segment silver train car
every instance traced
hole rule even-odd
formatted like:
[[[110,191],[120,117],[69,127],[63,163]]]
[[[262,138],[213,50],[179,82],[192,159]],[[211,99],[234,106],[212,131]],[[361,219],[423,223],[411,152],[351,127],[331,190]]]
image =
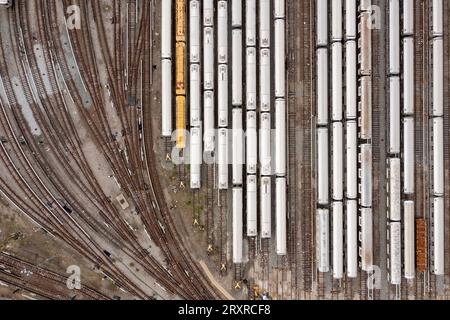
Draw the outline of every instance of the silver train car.
[[[243,121],[242,108],[236,108],[232,110],[232,123],[233,127],[232,132],[232,181],[234,185],[243,185],[243,169],[245,149],[244,140]]]
[[[343,201],[344,177],[344,149],[343,130],[343,126],[342,122],[334,122],[332,125],[332,189],[332,196],[334,201]]]
[[[276,251],[277,255],[282,256],[287,254],[287,192],[286,177],[277,177],[276,180],[276,204],[275,208],[276,218]]]
[[[246,200],[247,218],[247,237],[257,237],[257,225],[258,221],[257,216],[257,209],[258,211],[257,200],[258,197],[257,192],[258,192],[257,179],[256,175],[248,175],[247,178],[246,190],[247,194]]]
[[[257,96],[257,86],[256,82],[257,76],[257,65],[256,48],[252,47],[247,48],[246,61],[246,106],[247,110],[256,110]]]
[[[257,37],[256,35],[257,31],[256,30],[256,0],[246,0],[246,21],[245,25],[246,29],[246,44],[248,47],[252,46],[256,46],[256,41]]]
[[[247,174],[256,174],[258,165],[258,144],[257,121],[257,115],[255,111],[248,111],[246,117],[246,128],[247,126],[246,135],[246,158]]]
[[[358,273],[358,221],[357,204],[357,200],[346,200],[346,240],[347,276],[350,278],[356,278]]]
[[[242,33],[241,29],[233,29],[232,32],[232,94],[232,106],[242,106],[243,94],[243,84],[242,79],[243,75],[242,74],[243,70],[242,65]]]
[[[260,210],[261,218],[260,216],[261,226],[261,238],[265,239],[266,238],[271,238],[272,234],[271,228],[272,216],[271,214],[272,210],[272,205],[271,198],[272,200],[271,185],[271,177],[261,177],[260,196]]]
[[[330,267],[329,254],[329,213],[328,209],[318,209],[316,215],[316,223],[317,229],[316,233],[317,237],[316,241],[318,271],[324,273],[329,272]]]
[[[318,191],[317,200],[320,205],[327,205],[329,202],[329,152],[328,129],[322,127],[317,129],[318,152],[317,155],[318,166],[317,175],[317,187]]]
[[[343,260],[344,254],[344,231],[343,208],[343,202],[333,202],[332,211],[332,221],[333,239],[332,237],[333,249],[332,255],[333,259],[332,261],[333,277],[335,279],[342,279],[344,271],[344,264]]]
[[[232,236],[233,242],[233,263],[238,264],[243,263],[243,192],[242,188],[233,188],[233,198],[232,202],[233,208],[233,221],[232,219],[233,232]]]
[[[197,0],[190,1],[189,18],[189,40],[190,62],[193,63],[200,63],[200,54],[201,50],[200,39],[201,41],[200,32],[201,17],[200,14],[200,2]],[[164,21],[163,19],[160,21]]]
[[[228,6],[227,1],[218,1],[217,5],[218,9],[217,20],[217,60],[219,64],[224,64],[228,63]]]
[[[202,147],[202,132],[201,128],[191,128],[190,133],[190,149],[189,147],[190,154],[190,189],[199,189],[201,186],[201,167],[203,158]]]

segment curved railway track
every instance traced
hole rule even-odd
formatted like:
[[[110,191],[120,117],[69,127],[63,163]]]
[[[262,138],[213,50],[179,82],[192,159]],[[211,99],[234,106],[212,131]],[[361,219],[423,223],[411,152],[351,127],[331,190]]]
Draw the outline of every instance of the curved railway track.
[[[142,264],[145,270],[171,293],[194,299],[215,298],[219,296],[209,284],[183,246],[170,217],[166,206],[161,211],[159,203],[163,202],[161,186],[150,179],[156,171],[153,157],[150,146],[145,147],[142,133],[144,125],[148,143],[151,139],[151,122],[148,113],[145,125],[143,105],[152,103],[142,98],[152,70],[145,62],[151,63],[150,44],[151,31],[149,20],[154,3],[144,2],[139,8],[134,0],[127,4],[126,24],[121,18],[114,26],[114,51],[118,53],[111,59],[100,4],[78,0],[84,19],[94,22],[101,49],[96,51],[93,44],[94,35],[88,24],[83,24],[84,32],[67,31],[68,40],[61,40],[61,3],[49,1],[17,1],[15,7],[9,11],[10,41],[18,40],[18,45],[11,43],[18,71],[2,62],[1,67],[2,82],[7,98],[1,114],[2,135],[6,140],[7,146],[2,142],[2,160],[19,191],[0,180],[1,192],[37,224],[53,236],[60,238],[77,249],[120,286],[138,297],[149,297],[108,259],[108,255],[90,235],[91,231],[118,248],[128,257]],[[92,139],[110,166],[126,197],[132,199],[151,238],[164,252],[168,267],[163,266],[141,246],[137,238],[126,225],[120,213],[103,192],[83,152],[81,139],[66,104],[68,95],[76,107],[81,119],[88,124]],[[112,131],[104,109],[108,103],[103,95],[99,70],[95,62],[99,57],[99,50],[106,67],[109,92],[123,130],[124,148],[112,137]],[[19,106],[17,92],[12,88],[19,85],[25,94],[26,103],[30,105],[41,133],[38,140],[31,134],[23,114],[10,106]],[[75,67],[80,73],[82,85],[87,91],[82,95],[73,75]],[[118,1],[112,1],[115,18],[122,15],[123,5]],[[20,75],[18,85],[4,81],[12,71]],[[3,43],[7,36],[2,34],[0,54],[4,55]],[[126,46],[121,33],[127,29]],[[162,221],[168,231],[162,229],[156,221]],[[127,61],[126,68],[122,68],[123,60]],[[28,196],[28,201],[22,201],[23,195]],[[61,174],[71,182],[61,180]],[[41,71],[44,60],[46,72]],[[71,54],[75,62],[67,60]],[[130,103],[130,95],[134,97],[134,103]],[[88,94],[91,101],[84,100]]]
[[[0,252],[0,273],[2,273],[2,277],[1,281],[15,287],[31,292],[48,299],[73,299],[79,297],[84,300],[88,299],[97,300],[109,300],[109,297],[96,289],[84,285],[78,290],[72,291],[67,288],[67,283],[68,277],[43,268],[18,258]],[[28,275],[24,275],[24,269]],[[34,279],[25,279],[28,277]]]

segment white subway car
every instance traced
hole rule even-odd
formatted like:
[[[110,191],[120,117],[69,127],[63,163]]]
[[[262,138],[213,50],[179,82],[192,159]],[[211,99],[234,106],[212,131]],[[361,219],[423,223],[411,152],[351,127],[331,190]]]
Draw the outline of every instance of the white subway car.
[[[394,76],[389,78],[389,154],[400,154],[401,134],[401,110],[400,87],[400,76]]]
[[[445,240],[445,236],[444,205],[444,198],[440,197],[434,197],[433,200],[433,221],[434,251],[434,255],[433,268],[434,274],[439,275],[445,275],[445,263],[444,259],[445,253],[444,254],[445,246],[444,242]]]
[[[398,158],[390,158],[389,161],[389,219],[392,221],[401,221],[401,160]]]
[[[285,21],[282,19],[276,19],[275,22],[275,45],[274,49],[275,55],[275,98],[285,98],[286,82],[286,76],[285,53]]]
[[[277,19],[285,19],[286,15],[285,10],[285,0],[274,0],[274,18]]]
[[[246,200],[247,206],[247,237],[253,237],[257,236],[257,179],[256,175],[247,175],[247,183],[246,188],[247,196]]]
[[[389,0],[389,73],[397,75],[400,74],[400,12],[400,5],[399,0]]]
[[[201,186],[201,168],[203,156],[202,149],[202,132],[201,128],[191,128],[190,131],[190,185],[191,189],[199,189]]]
[[[247,48],[246,61],[246,106],[247,110],[256,110],[257,96],[257,86],[256,82],[257,77],[256,48],[252,47]]]
[[[201,126],[201,102],[200,104],[201,96],[201,89],[200,70],[200,66],[197,64],[191,64],[190,67],[190,125],[196,127]]]
[[[233,188],[233,223],[232,221],[233,229],[233,263],[238,264],[243,262],[243,192],[242,188]]]
[[[361,260],[361,266],[362,270],[368,272],[373,270],[373,223],[372,208],[361,208],[361,254],[360,252]]]
[[[228,188],[228,133],[228,129],[219,129],[218,132],[218,190],[227,190]]]
[[[345,63],[346,73],[346,90],[345,111],[346,119],[357,119],[357,56],[356,41],[347,41],[345,45],[346,53]]]
[[[172,64],[171,60],[163,59],[162,62],[162,73],[161,82],[162,86],[161,91],[162,130],[162,137],[171,137],[173,132],[172,113],[173,96],[172,77]]]
[[[432,115],[436,117],[443,116],[444,92],[444,60],[443,56],[444,52],[443,47],[443,38],[434,38],[432,41],[432,49],[433,55],[432,64],[433,62],[432,71],[432,82]]]
[[[357,199],[357,178],[358,177],[357,170],[358,162],[357,135],[357,126],[356,121],[347,121],[346,124],[346,195],[347,199]]]
[[[415,189],[415,152],[414,129],[414,119],[409,117],[405,117],[403,121],[403,128],[404,132],[403,141],[403,171],[404,177],[403,190],[404,194],[413,194]]]
[[[271,115],[268,113],[261,114],[260,138],[260,151],[261,175],[268,176],[272,175],[271,147]]]
[[[238,28],[242,27],[242,0],[232,0],[232,27],[234,28]]]
[[[228,127],[228,98],[229,94],[228,85],[228,66],[224,64],[218,66],[218,102],[217,100],[218,106],[218,121],[219,127]]]
[[[360,138],[366,140],[372,140],[372,84],[371,77],[365,76],[360,79],[360,91],[359,93],[360,97],[359,108],[361,116],[360,119]]]
[[[238,108],[232,109],[232,123],[233,127],[232,140],[232,180],[234,185],[241,185],[243,182],[243,175],[244,153],[244,133],[242,123],[243,122],[242,109]]]
[[[317,37],[316,44],[318,46],[327,46],[328,44],[328,0],[316,0],[316,33]]]
[[[342,43],[338,42],[334,42],[332,45],[332,100],[332,121],[341,121],[343,114],[343,90],[342,92],[343,84],[343,80]]]
[[[343,126],[342,122],[333,122],[332,143],[332,188],[333,200],[338,201],[343,201],[343,190],[344,178],[343,174],[344,166],[344,150],[343,143],[344,145],[343,136]]]
[[[360,16],[360,21],[358,25],[359,32],[360,36],[358,40],[358,45],[359,49],[358,60],[360,67],[359,71],[361,76],[371,75],[372,71],[372,32],[370,20],[371,18],[371,13],[367,12],[363,12]]]
[[[390,222],[389,227],[389,237],[390,235],[389,244],[389,269],[390,283],[394,285],[401,285],[402,269],[402,265],[401,258],[402,260],[401,249],[401,243],[402,239],[401,230],[401,222]]]
[[[277,176],[286,176],[286,147],[287,143],[286,136],[286,101],[283,99],[277,99],[275,102],[275,157],[275,172]]]
[[[276,235],[276,251],[277,255],[281,256],[287,254],[287,192],[286,179],[285,177],[281,178],[277,177],[276,180]]]
[[[248,47],[252,46],[256,46],[256,0],[246,0],[246,24],[245,22],[246,30],[246,44]]]
[[[318,153],[317,157],[318,165],[317,180],[318,188],[318,203],[321,205],[327,205],[329,202],[329,157],[328,134],[328,128],[317,128],[317,139],[318,143],[317,147]]]
[[[261,49],[260,54],[260,108],[262,112],[270,112],[271,96],[271,66],[270,49]]]
[[[435,37],[439,37],[443,36],[443,15],[444,9],[443,4],[443,0],[433,0],[432,5],[432,36]]]
[[[403,0],[403,31],[402,29],[403,36],[412,36],[414,32],[414,0]]]
[[[261,183],[260,200],[261,202],[260,206],[261,222],[261,238],[271,238],[271,211],[272,213],[271,200],[272,196],[271,191],[271,177],[261,177]]]
[[[362,11],[369,12],[371,10],[372,0],[360,0],[360,5],[359,10]]]
[[[444,183],[445,179],[444,160],[444,134],[443,117],[433,118],[433,143],[432,147],[433,151],[433,195],[438,196],[444,196]]]
[[[332,24],[331,37],[332,41],[341,41],[343,38],[343,32],[342,28],[343,22],[343,17],[342,13],[343,11],[342,4],[342,0],[333,0],[332,2],[331,0],[332,17],[331,26]]]
[[[260,0],[259,3],[259,26],[260,32],[259,30],[260,47],[263,48],[269,48],[271,39],[270,35],[271,29],[271,15],[270,6],[271,0]]]
[[[347,250],[346,254],[347,262],[347,276],[350,278],[356,278],[358,271],[358,225],[357,204],[357,200],[347,200],[346,205],[346,246]]]
[[[172,12],[172,2],[173,1],[170,0],[161,2],[161,59],[172,59],[172,27],[173,23]]]
[[[357,7],[356,0],[345,0],[345,24],[346,40],[355,40],[357,36]]]
[[[233,29],[232,34],[232,106],[242,106],[242,94],[243,96],[242,90],[243,86],[242,77],[243,68],[242,70],[242,33],[241,29]]]
[[[414,77],[414,67],[415,69],[414,60],[414,42],[413,38],[409,37],[403,39],[403,115],[414,115],[414,98],[415,94]]]
[[[317,244],[316,246],[318,251],[317,254],[318,259],[317,263],[319,272],[325,273],[330,271],[329,270],[330,265],[329,260],[329,213],[328,209],[318,209],[316,217],[316,224]]]
[[[227,1],[218,1],[217,28],[217,40],[218,44],[217,45],[218,55],[217,59],[219,64],[226,64],[228,61],[228,10]]]
[[[204,120],[203,118],[204,124],[204,152],[213,152],[215,149],[215,124],[214,91],[205,91],[204,94]]]
[[[190,59],[190,63],[200,63],[200,49],[201,51],[200,42],[200,26],[201,22],[200,11],[200,2],[197,0],[190,1],[189,28],[189,37]],[[163,21],[165,20],[160,20]]]
[[[414,279],[415,275],[415,210],[413,201],[404,201],[404,275],[406,279]]]
[[[333,270],[333,279],[343,279],[344,265],[343,259],[344,255],[344,247],[343,249],[344,241],[344,235],[343,212],[343,202],[333,202],[332,213],[332,219],[333,241],[332,239],[333,246],[333,250],[332,254],[333,258],[332,264]]]
[[[246,147],[246,158],[247,174],[256,174],[257,170],[258,162],[258,148],[257,119],[257,115],[255,111],[248,111],[246,118],[246,142],[247,140]]]
[[[328,125],[328,62],[328,52],[327,48],[318,48],[317,51],[317,125]]]
[[[203,23],[205,27],[208,26],[213,26],[214,24],[214,0],[203,0]]]
[[[214,75],[215,77],[214,70],[215,66],[214,61],[214,31],[212,27],[205,27],[204,30],[203,46],[204,54],[204,63],[203,67],[204,75],[203,80],[204,86],[204,90],[214,90]]]
[[[361,191],[360,189],[361,196],[360,201],[362,206],[367,207],[372,207],[372,190],[373,186],[372,167],[372,144],[362,144],[361,147],[360,161],[361,163],[361,172],[360,176],[361,182]]]

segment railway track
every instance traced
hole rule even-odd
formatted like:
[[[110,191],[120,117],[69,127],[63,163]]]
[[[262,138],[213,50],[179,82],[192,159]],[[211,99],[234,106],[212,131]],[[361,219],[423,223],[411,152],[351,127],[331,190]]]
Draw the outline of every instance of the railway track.
[[[373,144],[373,152],[374,196],[373,208],[374,218],[374,228],[373,232],[374,236],[374,264],[379,266],[381,270],[387,270],[387,264],[388,258],[386,250],[387,240],[387,232],[386,228],[388,220],[387,213],[386,166],[386,160],[388,157],[386,147],[387,136],[384,128],[388,127],[387,117],[389,113],[385,106],[388,105],[383,88],[385,88],[387,79],[386,75],[387,65],[389,62],[384,58],[388,56],[389,50],[389,39],[387,29],[373,30],[372,35],[372,57],[373,63],[372,94]],[[384,14],[385,21],[389,21],[389,16],[386,3],[381,0],[374,4],[380,6],[381,10]],[[384,290],[375,288],[373,299],[378,300],[387,295]],[[387,282],[387,279],[382,279],[381,282]],[[386,46],[378,45],[385,42]]]
[[[227,231],[228,225],[227,227],[228,205],[228,194],[226,190],[224,191],[220,190],[218,191],[219,215],[219,225],[220,239],[219,244],[220,266],[221,274],[226,276],[228,267],[227,250]]]
[[[448,134],[444,134],[444,156],[445,176],[450,177],[450,138],[448,133],[450,132],[450,90],[448,85],[444,87],[444,116],[444,132]],[[444,24],[444,82],[449,84],[450,78],[450,43],[449,39],[450,31],[450,3],[447,1],[443,1],[444,11],[443,10]],[[450,257],[450,184],[447,178],[445,189],[445,202],[444,206],[445,218],[444,217],[445,226],[444,230],[446,235],[445,240],[445,261],[449,261]],[[450,281],[449,276],[445,276],[445,284],[448,289],[450,286]],[[447,264],[445,271],[447,275],[450,270]]]
[[[206,173],[205,177],[206,183],[205,182],[206,190],[206,230],[207,234],[208,242],[207,241],[208,246],[214,247],[216,242],[216,236],[214,230],[214,165],[206,165],[205,168]]]
[[[295,95],[296,90],[295,86],[298,85],[298,78],[295,67],[298,62],[297,57],[297,48],[298,28],[296,22],[299,21],[297,7],[298,5],[296,1],[295,7],[288,11],[288,29],[289,31],[287,55],[288,54],[288,88],[289,92],[288,103],[288,207],[289,216],[288,247],[288,254],[289,260],[293,273],[292,290],[295,294],[294,297],[299,297],[298,291],[300,282],[298,269],[299,265],[299,251],[297,246],[298,222],[302,220],[298,213],[298,188],[298,178],[296,134],[297,104],[297,98]]]
[[[159,271],[161,282],[174,292],[175,292],[180,289],[176,286],[177,281],[170,282],[166,282],[168,281],[164,279],[168,277],[167,276],[166,272],[159,266],[154,265],[153,268],[153,274],[157,276]],[[71,76],[69,71],[68,73],[68,68],[66,67],[66,63],[64,55],[59,55],[57,51],[55,54],[54,52],[54,54],[58,60],[58,66],[64,65],[65,69],[65,79],[66,83],[70,82]],[[101,135],[100,131],[104,131],[108,132],[109,131],[104,128],[108,128],[107,123],[106,121],[103,121],[101,126],[100,124],[100,130],[97,131],[97,140]],[[98,144],[100,145],[104,145],[109,146],[109,150],[104,150],[106,155],[114,155],[114,154],[111,149],[111,145],[110,141],[106,141],[106,143],[102,144]],[[150,259],[151,263],[151,259],[143,255],[143,249],[138,247],[134,246],[135,252],[139,253],[142,256],[139,258]],[[122,174],[122,178],[120,176],[120,172],[122,168],[120,168],[116,170],[116,172],[119,177],[118,181],[121,181],[128,176],[126,174]],[[120,233],[123,238],[126,238],[126,234],[119,226],[118,231],[119,229],[119,235]],[[89,79],[94,81],[90,81],[87,83],[95,84],[99,82],[94,79]],[[132,247],[135,243],[137,241],[134,239],[129,239],[131,243]],[[88,49],[89,50],[79,50],[79,52],[93,52]],[[85,114],[85,118],[90,119],[91,114]],[[88,76],[91,74],[95,74],[96,73],[87,72],[83,72]],[[53,8],[55,9],[54,14],[56,12],[56,5],[53,1]],[[112,276],[116,278],[120,278],[122,277],[117,274]],[[83,57],[82,62],[86,60],[83,59],[88,59],[88,56],[81,56]],[[120,160],[120,155],[116,155],[115,159]],[[191,295],[195,297],[195,294],[191,292],[192,293],[186,293],[187,295]],[[79,49],[80,43],[75,43],[77,44],[76,49]],[[146,205],[150,207],[149,201],[147,201]],[[92,224],[92,227],[98,227],[98,225]],[[102,260],[97,258],[93,261],[100,261]],[[85,211],[80,207],[76,209],[81,209],[80,211]],[[68,84],[74,87],[75,87],[73,83]],[[40,86],[39,90],[43,90],[42,86]],[[97,112],[101,113],[101,110],[97,109]],[[84,104],[81,100],[80,106]],[[122,278],[124,281],[124,283],[126,283],[126,279]],[[53,16],[54,19],[57,19],[57,16]],[[148,271],[149,266],[147,265],[146,267]],[[31,97],[29,97],[28,100],[31,101]],[[84,43],[85,44],[89,42],[88,41],[82,43]],[[90,123],[91,121],[89,120],[86,122]],[[76,93],[77,90],[72,90]],[[66,194],[65,197],[68,197],[68,194]],[[98,92],[96,96],[98,99]],[[135,152],[133,152],[133,154],[138,154]],[[170,288],[170,286],[171,285],[174,287]],[[94,89],[93,92],[97,92]],[[102,203],[103,206],[106,203]],[[114,225],[113,222],[111,225],[115,226]],[[150,267],[153,265],[150,263]],[[108,271],[107,271],[105,272],[112,273]],[[46,16],[45,14],[41,16]],[[52,34],[51,32],[48,34]],[[95,118],[93,118],[94,120],[95,122]],[[124,171],[126,170],[122,170],[122,172]],[[44,25],[44,23],[41,24]],[[155,228],[157,228],[156,225]],[[131,288],[130,291],[132,291]],[[92,45],[91,48],[92,50]],[[101,99],[100,102],[101,104]],[[123,161],[126,162],[128,161]],[[43,161],[42,164],[44,163]]]
[[[2,281],[7,281],[11,284],[20,288],[34,292],[40,292],[40,288],[43,284],[52,283],[48,286],[54,285],[56,290],[60,292],[57,296],[67,299],[72,299],[77,296],[81,296],[83,299],[102,300],[109,300],[109,297],[97,290],[84,285],[82,285],[80,290],[74,291],[68,290],[67,285],[67,276],[62,275],[46,269],[42,268],[18,258],[0,252],[0,270],[3,274]],[[33,281],[24,280],[23,272],[25,269],[34,278],[38,278]],[[49,291],[45,291],[40,294],[45,294]]]
[[[415,181],[416,189],[415,197],[416,213],[416,218],[422,218],[426,220],[428,226],[432,225],[429,191],[429,187],[430,180],[429,175],[430,165],[429,142],[429,124],[428,117],[429,113],[428,100],[429,95],[427,86],[425,84],[428,80],[429,67],[430,63],[428,60],[429,56],[428,47],[429,27],[428,25],[429,5],[421,1],[415,1],[414,5],[415,15],[414,19],[415,23],[414,35],[415,47],[414,54],[415,68],[414,72],[415,76],[415,86],[422,89],[415,91],[415,107],[415,158],[416,163],[415,167],[416,173]],[[407,285],[403,286],[402,294],[408,294]],[[429,228],[427,238],[432,239],[431,227]],[[423,282],[418,282],[419,291],[422,291]],[[431,256],[427,255],[430,262]],[[432,242],[428,241],[429,245]],[[429,253],[433,251],[428,250]]]
[[[300,130],[299,134],[302,138],[303,144],[295,146],[303,152],[298,162],[301,181],[301,192],[296,188],[295,193],[298,200],[288,205],[293,206],[300,202],[304,208],[302,215],[298,217],[297,224],[301,225],[299,232],[301,236],[301,252],[299,264],[300,269],[296,271],[297,277],[301,276],[300,287],[304,293],[311,294],[313,287],[313,264],[314,256],[313,231],[315,202],[311,186],[313,181],[314,173],[311,147],[314,141],[311,129],[313,120],[311,116],[314,112],[315,96],[314,80],[315,78],[313,69],[315,53],[315,46],[311,44],[304,44],[300,39],[315,39],[315,20],[311,17],[315,17],[314,0],[296,2],[296,10],[289,10],[289,30],[301,37],[296,37],[295,42],[289,41],[289,62],[296,66],[302,62],[303,68],[290,69],[288,74],[289,80],[289,109],[288,120],[290,141],[292,141],[292,128],[295,123],[300,123]],[[296,187],[297,175],[290,170],[289,172],[290,188]],[[290,155],[289,160],[290,166],[292,159]],[[294,13],[301,14],[297,18]],[[291,210],[296,208],[290,207]]]
[[[95,258],[91,260],[96,261],[106,261],[104,260],[98,256]],[[84,251],[86,252],[86,256],[89,256],[89,252],[92,250],[90,248],[88,251]],[[70,198],[67,194],[63,195],[67,198]],[[46,167],[46,171],[48,174],[49,168]],[[33,154],[37,155],[39,151],[37,151]],[[79,212],[85,211],[84,210],[84,209],[80,209]],[[100,253],[102,250],[98,248],[97,248]],[[43,165],[41,161],[41,163],[41,168]],[[30,101],[30,97],[28,98],[29,100],[27,101]],[[75,231],[75,235],[77,232],[78,231]],[[42,126],[43,128],[46,126]],[[93,222],[91,219],[91,223]],[[32,141],[31,139],[28,140]],[[110,273],[109,271],[106,272]],[[42,160],[43,159],[39,160],[42,161]],[[22,130],[24,130],[23,128]],[[72,220],[73,222],[73,219]]]
[[[6,48],[13,48],[16,67],[0,61],[0,88],[4,88],[7,101],[0,101],[0,135],[7,140],[1,143],[0,153],[5,172],[0,181],[0,189],[17,207],[51,235],[76,248],[121,287],[140,298],[149,298],[148,293],[130,279],[104,253],[104,246],[92,236],[100,237],[127,257],[142,264],[145,271],[172,294],[185,298],[207,299],[220,297],[191,256],[166,204],[165,191],[158,177],[157,157],[153,143],[158,124],[153,120],[151,109],[155,106],[154,70],[158,70],[152,49],[155,45],[152,12],[158,4],[133,0],[123,3],[113,0],[109,11],[101,3],[78,0],[85,23],[81,32],[67,31],[69,45],[61,39],[61,9],[71,2],[43,1],[17,1],[17,7],[8,14],[10,33],[0,39],[0,56],[6,56]],[[352,299],[356,293],[362,299],[381,299],[387,296],[407,299],[413,296],[420,299],[437,297],[440,279],[431,274],[432,260],[432,220],[428,187],[430,183],[430,142],[428,81],[430,72],[429,25],[430,9],[425,1],[415,0],[415,86],[415,124],[416,192],[414,197],[406,196],[416,203],[416,218],[425,218],[428,226],[428,271],[416,275],[416,280],[410,283],[404,280],[399,288],[389,285],[387,291],[367,289],[367,274],[362,272],[356,280],[345,277],[342,283],[331,279],[330,274],[316,273],[315,268],[315,164],[313,156],[315,152],[314,109],[315,102],[314,45],[300,39],[315,39],[314,16],[315,6],[313,0],[292,3],[288,12],[289,46],[288,176],[288,260],[277,258],[277,265],[284,280],[288,267],[294,272],[291,285],[293,298],[306,297],[315,291],[319,299],[344,297]],[[114,206],[102,189],[85,155],[79,131],[69,113],[67,104],[68,96],[73,101],[95,144],[104,157],[123,193],[136,206],[136,211],[151,239],[164,253],[164,263],[153,257],[144,249],[134,231],[125,223],[123,213]],[[374,200],[374,262],[384,267],[385,260],[386,234],[381,226],[385,225],[386,164],[385,135],[386,116],[381,90],[384,80],[374,86],[373,122],[374,173],[380,180],[375,179],[374,193],[382,195]],[[220,191],[216,199],[214,192],[214,165],[206,166],[206,226],[208,245],[218,249],[220,269],[227,276],[228,260],[228,193]],[[261,258],[263,282],[268,291],[271,285],[270,240],[262,240],[259,249],[256,241],[249,239],[249,260]],[[43,131],[39,139],[31,133],[26,118],[18,109],[22,104],[15,85],[23,88],[24,99],[35,115],[36,125]],[[122,128],[120,137],[113,137],[114,126],[106,109],[111,102],[117,117],[117,126]],[[373,58],[380,63],[384,51],[376,34],[373,38]],[[193,218],[200,223],[200,217],[196,209],[200,202],[200,192],[192,192]],[[181,164],[177,167],[179,180],[187,187],[187,167]],[[241,264],[233,267],[235,282],[241,281],[246,271]],[[61,294],[50,288],[45,292],[32,288],[47,298],[57,299]],[[170,139],[163,139],[162,144],[168,161],[172,146]],[[445,137],[445,164],[448,172],[450,164],[448,137]],[[449,113],[448,90],[445,86],[445,114]],[[106,22],[107,11],[112,13],[112,27]],[[450,257],[450,246],[446,242],[445,259]],[[444,117],[444,130],[449,131],[449,119]],[[26,288],[23,279],[16,279],[18,287]],[[82,76],[80,83],[74,76],[74,68]],[[384,65],[379,63],[374,79]],[[450,65],[445,59],[446,78]],[[448,44],[444,41],[446,53],[448,58]],[[449,12],[449,4],[445,3],[445,11]],[[81,87],[85,87],[87,94],[82,94]],[[447,198],[445,213],[450,205]],[[449,228],[446,214],[446,233]]]

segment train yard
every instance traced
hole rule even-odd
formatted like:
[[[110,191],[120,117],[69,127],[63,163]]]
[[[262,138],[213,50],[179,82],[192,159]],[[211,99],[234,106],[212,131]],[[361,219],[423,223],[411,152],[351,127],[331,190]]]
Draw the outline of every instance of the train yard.
[[[12,226],[0,225],[0,294],[22,299],[252,299],[307,299],[366,300],[449,299],[450,277],[450,124],[449,62],[450,2],[443,0],[258,0],[100,0],[17,0],[0,7],[0,200],[35,227],[44,243],[76,251],[92,279],[75,291],[65,286],[70,275],[53,266],[37,264],[14,244],[20,235]],[[96,277],[111,286],[94,287]]]

